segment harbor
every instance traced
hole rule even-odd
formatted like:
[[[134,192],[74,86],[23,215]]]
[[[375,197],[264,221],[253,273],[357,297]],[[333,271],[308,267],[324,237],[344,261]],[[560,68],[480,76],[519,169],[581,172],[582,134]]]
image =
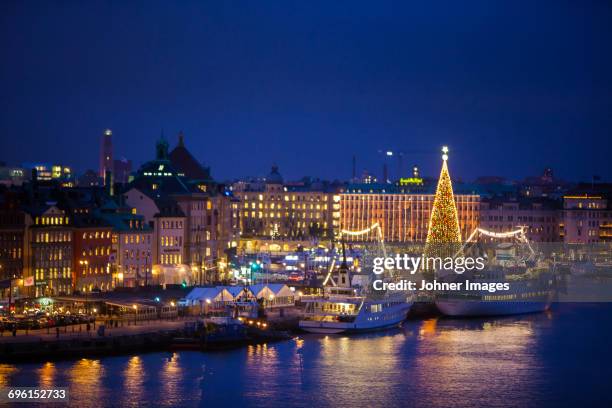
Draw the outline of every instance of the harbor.
[[[549,311],[553,303],[584,301],[580,296],[563,298],[559,294],[569,294],[568,285],[560,286],[561,281],[588,282],[597,284],[603,291],[603,302],[612,294],[606,274],[572,274],[572,266],[557,271],[557,258],[563,259],[560,252],[555,252],[552,262],[546,256],[547,247],[529,242],[522,229],[500,235],[479,228],[478,233],[502,241],[483,245],[470,238],[457,250],[463,254],[481,255],[487,259],[486,268],[458,274],[447,271],[441,266],[430,275],[426,269],[414,279],[421,279],[422,291],[399,286],[406,276],[395,269],[385,269],[382,274],[372,273],[369,260],[379,253],[388,254],[384,242],[348,250],[342,238],[338,247],[325,250],[329,259],[326,269],[305,270],[308,281],[298,283],[269,278],[266,264],[249,262],[251,272],[243,285],[145,287],[132,290],[49,297],[18,302],[0,324],[0,356],[3,361],[38,362],[149,352],[214,351],[296,341],[307,333],[322,335],[359,335],[370,332],[390,332],[451,317],[470,320],[487,316],[501,317]],[[370,232],[342,230],[346,236]],[[376,281],[385,281],[385,290],[376,289]],[[454,260],[467,259],[455,256]],[[402,259],[410,259],[405,253]]]
[[[0,142],[0,406],[271,408],[539,408],[612,407],[612,168],[609,157],[612,150],[612,1],[558,2],[368,2],[34,1],[4,0],[2,6]]]
[[[612,402],[606,381],[594,381],[593,373],[608,378],[612,373],[612,362],[607,351],[612,312],[608,304],[558,304],[550,312],[499,318],[490,317],[465,320],[438,318],[406,321],[400,328],[354,336],[301,334],[293,340],[255,345],[211,352],[167,350],[147,353],[137,352],[121,355],[41,362],[0,363],[0,378],[4,386],[69,387],[72,406],[91,407],[103,405],[178,406],[227,405],[248,407],[267,406],[419,406],[440,407],[459,406],[468,401],[477,401],[484,406],[571,406],[588,405],[609,406]]]

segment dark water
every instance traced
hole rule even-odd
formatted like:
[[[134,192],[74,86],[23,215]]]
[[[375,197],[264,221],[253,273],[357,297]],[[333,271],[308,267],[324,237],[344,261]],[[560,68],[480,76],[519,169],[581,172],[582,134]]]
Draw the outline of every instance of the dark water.
[[[103,406],[314,406],[430,406],[435,407],[490,406],[612,406],[612,305],[608,304],[556,305],[551,312],[518,317],[460,320],[443,319],[407,322],[402,329],[376,334],[349,337],[339,336],[303,336],[297,340],[225,352],[205,353],[194,352],[160,353],[38,364],[9,365],[0,363],[0,386],[70,386],[71,405],[76,407]]]

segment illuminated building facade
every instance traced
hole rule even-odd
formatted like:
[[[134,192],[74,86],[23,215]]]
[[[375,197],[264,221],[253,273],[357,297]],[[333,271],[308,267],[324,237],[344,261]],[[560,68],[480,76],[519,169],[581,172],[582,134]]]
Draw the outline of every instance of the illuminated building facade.
[[[18,167],[8,166],[4,163],[0,163],[0,185],[4,185],[9,186],[13,185],[18,186],[22,185],[26,178],[26,171],[22,168]]]
[[[506,232],[515,230],[519,227],[525,227],[525,234],[530,241],[537,242],[556,242],[561,241],[561,233],[560,228],[562,213],[559,201],[546,198],[519,198],[512,200],[490,199],[483,199],[480,206],[480,226],[484,229],[494,232]]]
[[[261,182],[244,183],[244,182],[234,184],[233,189],[235,196],[241,201],[238,205],[242,237],[257,237],[273,239],[307,239],[311,238],[329,239],[333,237],[334,230],[339,227],[340,212],[339,197],[334,190],[323,186],[290,184],[284,184],[277,167],[273,166],[269,175]]]
[[[28,251],[26,251],[24,274],[24,281],[33,276],[34,288],[29,295],[38,297],[72,293],[73,249],[72,221],[65,211],[52,204],[44,206],[36,207],[27,210],[26,224],[31,226],[27,230]]]
[[[100,218],[93,215],[90,209],[86,208],[77,210],[77,214],[73,214],[73,239],[74,243],[73,260],[73,273],[72,288],[83,293],[95,290],[106,291],[112,290],[117,282],[114,259],[116,255],[112,249],[112,227]]]
[[[170,284],[177,280],[190,284],[197,283],[207,283],[222,279],[227,259],[227,249],[237,246],[237,210],[232,195],[226,192],[224,186],[213,181],[209,176],[209,169],[202,167],[185,148],[183,138],[179,138],[179,144],[172,152],[168,154],[168,143],[162,138],[156,144],[156,159],[142,165],[123,195],[126,205],[130,206],[137,214],[142,214],[147,222],[155,228],[157,239],[161,239],[166,233],[172,235],[172,242],[176,243],[181,233],[180,253],[168,253],[162,258],[162,252],[179,250],[176,244],[159,247],[159,242],[154,246],[156,253],[156,273],[167,275],[163,278]],[[172,213],[164,212],[164,208],[168,208],[169,202],[174,209]],[[168,262],[176,266],[171,275]],[[172,220],[164,224],[164,217],[177,218]],[[164,232],[164,225],[176,227]],[[180,263],[173,262],[180,258]],[[183,227],[176,228],[177,223]]]
[[[564,196],[563,201],[563,223],[561,231],[564,242],[573,244],[582,243],[612,242],[612,210],[609,205],[609,200],[604,196],[600,194],[572,194]]]
[[[185,267],[184,262],[186,261],[185,254],[185,232],[186,218],[180,209],[170,212],[167,209],[156,216],[156,232],[160,235],[156,235],[157,255],[155,263],[164,269],[173,269]],[[160,273],[165,277],[169,277],[170,272],[166,270]],[[175,283],[174,281],[168,282],[164,279],[164,283]]]
[[[239,232],[238,215],[235,197],[223,185],[212,180],[210,167],[202,165],[186,148],[184,135],[182,131],[178,134],[178,144],[168,155],[172,165],[183,179],[187,189],[187,193],[173,195],[186,217],[186,255],[195,283],[202,284],[226,279],[226,267],[228,260],[228,251],[237,246]]]
[[[38,163],[25,163],[22,167],[26,170],[28,178],[35,175],[36,179],[35,181],[44,182],[53,181],[59,183],[65,187],[74,187],[75,184],[72,169],[68,166],[58,164]]]
[[[133,213],[141,215],[147,225],[153,229],[152,244],[152,253],[154,283],[181,283],[183,279],[190,283],[191,278],[187,265],[186,250],[186,219],[185,215],[175,201],[152,192],[148,194],[141,190],[133,187],[123,194],[125,202],[131,209]]]
[[[25,213],[20,208],[18,195],[6,190],[3,194],[3,199],[0,203],[0,282],[4,283],[0,290],[0,298],[5,299],[9,299],[9,290],[12,290],[12,299],[15,299],[19,294],[19,282],[22,277],[24,264]]]
[[[354,231],[365,230],[377,222],[380,226],[384,241],[391,242],[425,242],[427,236],[429,220],[434,198],[434,193],[431,186],[398,186],[390,184],[364,184],[349,185],[346,191],[340,195],[340,224],[342,229]],[[480,197],[476,194],[459,194],[454,195],[456,203],[461,234],[464,240],[478,226]],[[347,241],[376,241],[378,232],[373,229],[370,233],[357,236],[346,236]]]
[[[152,242],[153,230],[145,221],[143,216],[134,214],[122,208],[117,208],[111,203],[107,203],[101,210],[99,215],[104,221],[112,226],[111,242],[112,246],[111,253],[112,258],[116,264],[116,286],[133,287],[142,286],[154,281],[152,265]]]
[[[228,253],[231,249],[236,247],[239,235],[237,206],[234,197],[226,193],[221,185],[212,184],[207,187],[208,195],[203,197],[201,193],[195,193],[176,197],[178,203],[187,217],[187,240],[186,255],[194,273],[195,282],[201,284],[226,279]]]

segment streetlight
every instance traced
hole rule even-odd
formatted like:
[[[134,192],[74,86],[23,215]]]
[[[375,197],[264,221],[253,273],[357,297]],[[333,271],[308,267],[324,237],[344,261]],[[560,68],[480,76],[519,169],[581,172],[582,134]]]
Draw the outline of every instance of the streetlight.
[[[149,257],[148,253],[145,257],[145,282],[144,286],[147,287],[148,283],[148,263]]]
[[[134,315],[135,313],[134,321],[135,326],[137,321],[137,316],[138,306],[135,304],[133,304],[132,308],[134,309]]]
[[[9,277],[9,295],[8,310],[9,316],[11,311],[12,295],[12,279],[13,278]],[[4,265],[0,264],[0,274]]]

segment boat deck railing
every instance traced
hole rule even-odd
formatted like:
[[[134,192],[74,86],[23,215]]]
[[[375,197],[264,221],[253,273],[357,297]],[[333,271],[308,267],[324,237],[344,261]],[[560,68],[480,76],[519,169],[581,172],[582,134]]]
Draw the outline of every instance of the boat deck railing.
[[[362,302],[365,298],[364,296],[353,296],[339,295],[331,294],[333,295],[326,294],[324,295],[304,295],[299,299],[303,302],[326,301],[342,303],[347,303],[358,304]]]

